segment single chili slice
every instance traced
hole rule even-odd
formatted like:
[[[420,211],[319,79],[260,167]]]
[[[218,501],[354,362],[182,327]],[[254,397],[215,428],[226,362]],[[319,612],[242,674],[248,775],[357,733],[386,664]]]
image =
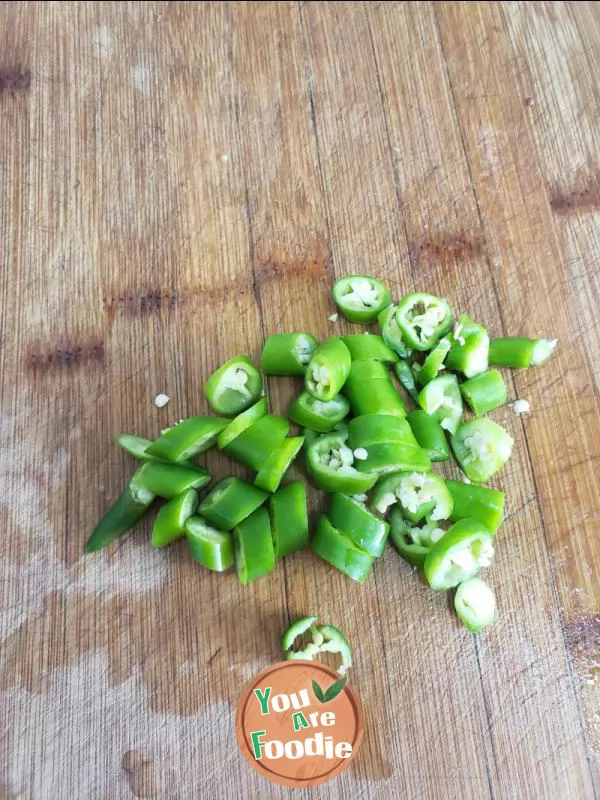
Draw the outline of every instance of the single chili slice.
[[[411,398],[416,404],[419,404],[418,393],[414,374],[410,364],[406,361],[402,359],[396,363],[394,369],[397,377],[400,383]]]
[[[166,463],[155,461],[151,461],[143,464],[139,471],[138,479],[141,486],[154,494],[169,500],[191,489],[199,489],[208,484],[211,479],[210,474],[202,468],[186,466],[180,464]]]
[[[268,495],[262,490],[251,485],[236,477],[228,477],[219,482],[199,505],[199,513],[219,529],[227,531],[233,528],[263,504]]]
[[[489,363],[498,366],[522,368],[541,365],[551,356],[555,349],[557,343],[557,339],[532,339],[525,337],[502,337],[491,340],[489,350]]]
[[[418,568],[423,569],[426,557],[433,544],[442,538],[445,531],[432,522],[427,522],[420,525],[411,523],[404,518],[400,509],[396,506],[392,511],[390,517],[390,538],[395,548],[408,563]]]
[[[419,402],[424,411],[435,418],[444,430],[454,433],[458,427],[462,418],[463,410],[462,397],[457,377],[451,374],[446,374],[436,378],[428,383],[419,394]]]
[[[417,448],[419,446],[406,419],[398,416],[377,413],[358,416],[351,419],[348,425],[348,444],[354,450],[358,448],[368,448],[371,444],[382,443],[396,443]]]
[[[234,564],[233,545],[233,538],[231,533],[214,528],[202,517],[197,514],[187,519],[185,526],[185,533],[191,556],[200,564],[211,571],[222,572],[230,568]]]
[[[396,442],[376,443],[364,448],[357,448],[353,453],[357,463],[364,472],[374,473],[379,475],[401,471],[426,471],[430,469],[431,463],[429,456],[423,449]]]
[[[224,447],[222,449],[226,455],[256,471],[260,470],[270,456],[283,442],[289,432],[289,424],[287,420],[279,416],[267,414],[261,417],[244,430]]]
[[[393,303],[378,314],[378,323],[381,329],[384,342],[398,354],[401,359],[409,358],[413,352],[413,348],[408,345],[402,338],[402,331],[398,325],[396,317],[398,306]]]
[[[494,368],[465,381],[460,386],[461,392],[468,405],[477,416],[481,416],[505,403],[507,398],[506,385],[499,371]]]
[[[467,477],[474,483],[483,483],[490,479],[508,460],[512,452],[514,441],[506,431],[498,424],[486,418],[477,418],[459,426],[456,432],[451,438],[451,443],[454,454],[459,465]]]
[[[370,512],[364,504],[349,496],[335,492],[332,496],[327,515],[332,525],[342,534],[347,537],[359,547],[375,557],[382,556],[389,530],[387,523]]]
[[[323,513],[319,518],[316,530],[311,542],[311,546],[314,552],[327,562],[357,582],[362,583],[366,580],[374,560],[373,556],[357,546],[347,537],[334,528],[327,517]]]
[[[438,376],[439,372],[444,369],[444,360],[451,347],[451,340],[447,337],[443,337],[435,346],[427,356],[422,364],[414,363],[413,370],[417,384],[422,387]]]
[[[234,558],[237,575],[240,583],[245,585],[256,579],[269,573],[274,569],[275,561],[272,537],[268,512],[263,508],[259,508],[238,524],[233,530]]]
[[[351,275],[338,279],[334,284],[332,290],[333,301],[344,316],[352,322],[367,323],[374,321],[381,310],[391,304],[392,298],[389,289],[382,283],[371,276]]]
[[[377,475],[359,471],[354,466],[354,455],[352,451],[347,445],[348,432],[333,432],[319,437],[309,445],[307,452],[307,470],[319,488],[325,491],[352,494],[359,494],[367,491],[376,483]]]
[[[221,431],[228,426],[229,421],[223,417],[205,416],[196,416],[184,420],[166,431],[153,443],[147,448],[146,455],[171,462],[180,462],[194,457],[207,450],[215,444]]]
[[[465,581],[458,586],[454,599],[454,606],[457,614],[469,631],[474,633],[478,633],[494,621],[496,606],[494,591],[485,582],[478,578],[472,578]]]
[[[449,459],[450,453],[448,442],[444,430],[436,419],[420,409],[416,409],[407,414],[406,421],[410,426],[417,443],[428,455],[432,462],[439,462]]]
[[[246,356],[238,356],[229,360],[213,373],[208,380],[205,387],[205,394],[212,408],[219,414],[230,417],[240,413],[259,400],[263,386],[262,377],[251,359]]]
[[[432,521],[438,521],[448,519],[452,511],[453,504],[451,495],[442,477],[436,473],[430,472],[407,472],[401,474],[396,482],[394,494],[397,502],[405,518],[412,522],[418,522],[425,518]]]
[[[277,490],[289,467],[299,451],[302,447],[305,438],[301,436],[285,438],[281,444],[275,449],[262,465],[258,472],[253,483],[266,491],[273,492]]]
[[[245,430],[262,417],[268,413],[268,404],[266,398],[262,398],[249,408],[236,416],[218,436],[217,442],[219,449],[223,449]]]
[[[260,364],[261,371],[266,375],[303,376],[306,368],[318,345],[316,338],[310,334],[304,333],[283,333],[269,335],[264,344]]]
[[[431,549],[426,558],[424,568],[426,578],[433,589],[444,590],[452,588],[476,575],[480,568],[490,566],[494,551],[492,533],[474,519],[467,518],[455,523]]]
[[[302,659],[312,660],[315,654],[319,653],[319,646],[313,641],[305,642],[306,634],[313,633],[318,619],[316,616],[303,616],[294,621],[282,634],[280,640],[280,647],[283,655],[286,660]]]
[[[343,676],[352,665],[352,652],[349,644],[345,636],[337,627],[330,625],[317,625],[316,632],[320,638],[316,641],[320,641],[319,648],[319,653],[332,653],[339,654],[341,658],[341,663],[337,670],[339,674]],[[315,640],[315,635],[313,632],[313,640]]]
[[[450,519],[454,521],[470,517],[477,520],[493,533],[497,531],[503,520],[505,494],[501,491],[475,484],[466,484],[457,480],[446,480],[446,485],[453,499],[453,507]]]
[[[140,480],[141,466],[132,477],[128,485],[96,526],[88,539],[84,548],[85,553],[95,552],[105,547],[135,526],[147,513],[156,495],[145,486]]]
[[[153,460],[151,456],[146,453],[147,449],[153,444],[153,441],[135,435],[127,434],[122,434],[117,437],[117,442],[121,448],[138,460],[143,461]]]
[[[299,480],[277,490],[269,499],[269,507],[275,558],[282,558],[305,547],[309,541],[309,531],[306,489],[304,484]]]
[[[169,501],[159,510],[152,529],[151,542],[152,547],[163,547],[184,536],[186,520],[194,514],[198,504],[198,494],[193,488]]]
[[[329,401],[338,395],[350,372],[351,358],[349,350],[339,337],[331,337],[320,343],[307,366],[305,376],[305,385],[306,391],[318,400]]]
[[[336,425],[349,414],[349,402],[342,394],[337,395],[329,401],[320,401],[305,391],[291,403],[288,409],[288,418],[297,424],[322,433],[330,432]]]
[[[452,322],[452,312],[446,300],[426,293],[417,292],[406,295],[399,301],[395,316],[396,322],[402,334],[403,340],[411,347],[419,351],[430,350],[449,329]]]
[[[361,334],[353,334],[340,337],[350,352],[352,360],[374,360],[379,361],[385,364],[393,364],[397,362],[399,358],[397,353],[390,347],[385,342],[382,336],[367,333]]]
[[[351,410],[354,416],[376,413],[390,414],[404,417],[406,412],[402,399],[393,384],[386,368],[382,363],[374,360],[353,361],[350,372],[343,391],[349,401]]]
[[[456,324],[450,337],[453,344],[445,359],[446,368],[461,372],[469,379],[488,370],[490,340],[485,328],[472,320],[468,315],[462,314]]]

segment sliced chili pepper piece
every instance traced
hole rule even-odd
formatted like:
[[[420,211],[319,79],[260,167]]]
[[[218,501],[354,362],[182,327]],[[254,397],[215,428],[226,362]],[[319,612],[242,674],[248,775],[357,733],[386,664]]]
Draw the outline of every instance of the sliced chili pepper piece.
[[[260,470],[273,451],[277,449],[283,442],[289,432],[289,422],[282,417],[268,414],[261,417],[244,430],[224,447],[222,449],[226,455],[256,471]]]
[[[362,549],[376,557],[382,555],[389,530],[387,523],[373,514],[361,503],[349,496],[335,492],[332,496],[327,515],[332,526]]]
[[[230,417],[240,413],[259,400],[263,386],[262,377],[251,359],[246,356],[238,356],[229,360],[213,373],[208,380],[205,387],[205,394],[212,408],[219,414]]]
[[[337,627],[330,625],[317,625],[316,632],[320,635],[321,641],[319,648],[320,653],[330,653],[339,654],[341,658],[341,663],[337,670],[340,675],[344,675],[352,665],[352,652],[348,641],[344,635]]]
[[[329,401],[338,395],[348,376],[351,364],[351,358],[349,350],[339,337],[330,337],[319,344],[306,369],[305,378],[305,385],[306,391],[318,400]]]
[[[402,399],[393,384],[386,368],[381,362],[370,360],[352,362],[348,378],[344,386],[343,391],[350,403],[350,407],[353,415],[358,416],[375,413],[384,413],[404,417],[406,413]]]
[[[259,508],[238,524],[233,530],[234,558],[237,575],[240,583],[245,585],[258,578],[267,574],[273,570],[275,565],[274,551],[268,512],[263,508]]]
[[[378,314],[378,323],[381,329],[384,342],[397,353],[401,359],[409,358],[413,352],[413,348],[408,345],[402,338],[402,332],[397,323],[396,315],[398,308],[397,304],[392,304]]]
[[[420,386],[424,386],[432,380],[437,377],[439,372],[444,368],[444,360],[451,347],[451,340],[447,337],[443,337],[435,346],[433,350],[429,353],[424,361],[421,365],[413,364],[413,368],[416,381]]]
[[[489,350],[489,363],[498,366],[522,368],[541,365],[551,356],[555,349],[557,343],[557,339],[532,339],[525,337],[502,337],[491,340]]]
[[[266,398],[261,398],[259,401],[233,419],[228,425],[219,435],[217,442],[219,449],[223,449],[256,421],[268,414],[268,404]]]
[[[453,502],[452,497],[442,477],[436,473],[430,472],[406,472],[399,475],[394,493],[397,502],[405,518],[412,522],[418,522],[425,518],[432,521],[438,521],[448,519],[452,511]]]
[[[288,418],[297,424],[322,433],[330,432],[336,425],[349,414],[349,402],[341,393],[328,401],[320,401],[305,391],[291,403],[288,409]]]
[[[449,329],[452,322],[452,313],[449,305],[446,300],[426,293],[418,292],[406,295],[399,301],[395,316],[396,323],[402,334],[403,341],[416,350],[423,351],[430,350]]]
[[[445,532],[433,522],[427,522],[420,525],[411,523],[404,518],[400,509],[396,506],[392,511],[390,517],[390,538],[395,548],[408,563],[418,568],[423,569],[426,557],[433,544],[441,539]]]
[[[152,529],[151,542],[152,547],[163,547],[184,536],[186,520],[194,514],[198,504],[198,494],[193,488],[170,500],[159,510]]]
[[[400,383],[415,403],[419,403],[418,392],[413,371],[410,365],[407,361],[401,359],[394,367],[396,375]]]
[[[496,602],[494,592],[485,582],[478,578],[471,578],[460,584],[456,591],[454,599],[454,606],[457,614],[469,631],[474,633],[478,633],[494,621],[496,608]]]
[[[479,521],[472,519],[463,519],[452,526],[437,543],[433,545],[426,558],[424,568],[426,578],[433,589],[440,590],[450,589],[475,576],[480,568],[489,566],[494,553],[493,536]]]
[[[396,442],[373,444],[365,448],[355,450],[354,455],[363,472],[374,473],[379,475],[401,471],[426,471],[430,469],[431,463],[429,456],[423,449]]]
[[[228,426],[229,421],[223,417],[205,416],[197,416],[186,419],[169,429],[147,448],[146,454],[153,457],[172,462],[180,462],[194,457],[213,446],[222,430]]]
[[[472,320],[468,315],[462,314],[455,326],[451,336],[452,346],[445,359],[446,368],[461,372],[469,379],[488,370],[490,338],[485,328]]]
[[[132,477],[128,485],[96,526],[85,545],[84,552],[89,553],[95,552],[107,546],[136,525],[147,513],[156,495],[148,489],[140,480],[141,466]]]
[[[260,364],[261,371],[266,375],[303,376],[306,368],[318,345],[316,338],[310,334],[304,333],[271,334],[264,343]]]
[[[272,492],[276,491],[292,462],[303,445],[304,437],[287,437],[271,454],[262,465],[258,472],[254,481],[254,484],[267,491]]]
[[[191,555],[200,564],[211,571],[222,572],[230,568],[234,564],[233,545],[233,538],[231,533],[212,527],[202,516],[196,515],[189,518],[185,524],[185,533]]]
[[[228,477],[219,482],[199,505],[199,513],[215,526],[222,530],[229,531],[242,521],[263,504],[268,495],[264,491],[249,484],[236,477]]]
[[[374,560],[373,556],[360,548],[334,528],[327,517],[323,513],[319,518],[311,544],[312,550],[324,560],[357,582],[362,583],[366,580]]]
[[[322,435],[309,445],[307,452],[307,469],[318,486],[325,491],[358,494],[368,491],[376,482],[378,476],[357,470],[354,466],[354,455],[351,449],[346,444],[348,436],[347,432],[333,432]]]
[[[459,426],[456,432],[451,438],[451,443],[454,454],[459,465],[467,477],[474,483],[482,483],[488,480],[507,462],[511,455],[514,442],[510,436],[500,425],[486,418],[477,418]]]
[[[419,402],[424,411],[432,416],[438,421],[442,428],[452,433],[456,431],[462,418],[463,408],[462,397],[457,377],[451,374],[447,374],[438,377],[429,382],[419,393]]]
[[[385,285],[371,276],[353,275],[338,279],[334,284],[332,290],[333,301],[344,316],[352,322],[367,323],[374,321],[382,309],[388,306],[392,301],[391,293]]]
[[[408,413],[406,419],[418,444],[428,455],[432,462],[439,462],[449,459],[450,453],[448,442],[444,430],[436,419],[419,408]]]
[[[354,450],[358,448],[368,448],[371,444],[396,443],[417,448],[419,446],[406,419],[398,416],[377,413],[363,415],[355,417],[348,423],[348,444]]]
[[[507,396],[505,383],[499,371],[495,369],[491,369],[464,382],[460,385],[461,393],[471,409],[477,416],[481,416],[505,403]]]
[[[474,518],[484,525],[490,532],[495,533],[501,525],[503,519],[505,494],[501,491],[475,484],[466,484],[460,481],[452,480],[446,480],[446,485],[453,499],[453,508],[449,519],[456,521],[466,518]]]
[[[350,352],[352,360],[374,360],[379,361],[385,364],[393,364],[397,362],[399,358],[397,353],[390,347],[385,342],[382,336],[368,333],[362,334],[353,334],[340,337]]]
[[[151,456],[146,453],[147,448],[153,444],[153,441],[135,435],[127,434],[122,434],[117,437],[117,442],[121,448],[138,460],[143,461],[153,460]]]
[[[296,481],[280,489],[270,496],[269,507],[275,557],[276,559],[284,557],[305,547],[309,541],[309,531],[306,489],[302,481]]]
[[[287,658],[299,658],[298,651],[293,650],[294,646],[300,638],[310,630],[314,626],[318,619],[316,616],[305,616],[299,618],[292,623],[288,627],[282,634],[280,640],[280,647],[283,655]],[[308,659],[312,660],[312,655],[308,655]],[[318,646],[314,645],[317,647],[316,652],[318,652]]]
[[[210,474],[203,468],[186,466],[180,464],[166,463],[155,461],[150,461],[143,464],[139,471],[138,479],[140,484],[152,493],[169,500],[191,489],[199,489],[208,484],[211,479]]]

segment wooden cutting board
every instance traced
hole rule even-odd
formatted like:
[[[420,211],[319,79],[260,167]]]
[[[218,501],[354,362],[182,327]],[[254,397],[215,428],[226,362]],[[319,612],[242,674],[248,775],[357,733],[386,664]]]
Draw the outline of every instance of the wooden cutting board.
[[[366,736],[358,757],[336,780],[305,796],[373,798],[594,798],[600,787],[600,679],[599,414],[600,12],[594,3],[23,3],[0,5],[1,469],[3,487],[0,602],[0,797],[5,798],[260,798],[288,796],[249,769],[234,740],[234,713],[245,681],[278,659],[277,636],[292,617],[311,612],[347,631],[356,655],[351,679],[366,709]],[[118,432],[153,436],[174,420],[207,410],[202,385],[216,365],[239,352],[257,356],[267,333],[307,329],[319,337],[355,330],[343,320],[331,321],[330,285],[337,275],[369,271],[387,282],[397,295],[417,287],[440,294],[487,326],[491,333],[558,337],[557,355],[544,367],[507,375],[510,399],[529,399],[532,413],[519,418],[508,405],[491,415],[515,437],[515,455],[493,482],[507,493],[508,511],[489,578],[500,602],[498,624],[475,639],[449,613],[447,596],[430,592],[390,548],[363,587],[355,585],[307,551],[285,560],[273,574],[247,587],[194,566],[182,542],[162,553],[148,547],[148,525],[95,556],[81,556],[87,534],[132,473],[133,463],[112,444]],[[299,387],[290,379],[268,380],[270,405],[281,412]],[[208,459],[216,477],[237,469],[212,452]],[[171,398],[162,410],[152,402],[160,391]]]

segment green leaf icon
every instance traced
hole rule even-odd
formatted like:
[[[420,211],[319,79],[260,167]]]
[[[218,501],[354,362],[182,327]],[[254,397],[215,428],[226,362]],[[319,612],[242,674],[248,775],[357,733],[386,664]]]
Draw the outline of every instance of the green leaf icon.
[[[324,695],[324,702],[328,702],[334,699],[343,689],[345,685],[347,680],[346,675],[336,681],[328,687]]]
[[[322,703],[326,702],[324,696],[323,692],[317,681],[313,679],[312,684],[313,691],[317,699]]]

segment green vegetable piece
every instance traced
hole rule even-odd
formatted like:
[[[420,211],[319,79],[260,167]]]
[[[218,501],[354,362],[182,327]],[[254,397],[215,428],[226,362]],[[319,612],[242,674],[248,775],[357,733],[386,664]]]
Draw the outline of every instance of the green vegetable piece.
[[[438,421],[442,428],[452,433],[456,431],[462,418],[463,410],[462,397],[456,376],[451,374],[445,374],[429,382],[419,393],[419,402],[424,411]]]
[[[378,323],[381,329],[384,342],[397,353],[401,359],[409,358],[413,352],[413,348],[408,345],[403,339],[401,330],[398,325],[396,316],[398,309],[398,305],[392,304],[378,314]]]
[[[256,421],[268,413],[268,406],[266,398],[261,398],[258,402],[234,418],[220,434],[217,441],[218,447],[222,450]]]
[[[440,540],[445,532],[433,522],[427,522],[420,524],[411,523],[403,517],[402,512],[398,507],[393,507],[390,517],[390,538],[396,550],[408,563],[422,570],[424,566],[426,557],[434,543]]]
[[[306,489],[302,481],[297,481],[277,490],[269,499],[269,507],[275,559],[282,558],[305,547],[309,541],[309,531]]]
[[[185,526],[185,533],[189,549],[193,558],[204,567],[212,571],[221,572],[228,570],[234,564],[233,543],[233,537],[231,533],[213,528],[202,516],[194,515],[187,520]]]
[[[349,400],[351,411],[354,416],[376,413],[390,414],[404,417],[406,413],[402,399],[393,384],[386,368],[381,362],[373,360],[353,361],[343,392]]]
[[[239,582],[245,585],[269,573],[274,569],[275,559],[268,512],[263,508],[259,508],[236,526],[233,531],[234,555],[235,566]]]
[[[494,621],[496,608],[496,602],[494,592],[485,582],[478,578],[471,578],[460,584],[456,591],[454,599],[454,606],[457,614],[469,631],[474,633],[478,633]]]
[[[347,432],[333,432],[319,437],[309,445],[307,452],[307,470],[319,488],[329,492],[339,492],[349,494],[360,494],[369,490],[376,483],[377,475],[359,471],[354,465],[354,455],[351,449],[346,444],[348,436]]]
[[[304,375],[306,367],[315,351],[318,345],[316,338],[306,333],[271,334],[265,341],[261,357],[260,367],[262,372],[267,375],[300,376]]]
[[[352,652],[349,644],[345,636],[337,627],[330,625],[317,625],[316,630],[320,637],[320,643],[319,647],[321,654],[326,652],[339,654],[341,658],[341,663],[337,670],[339,674],[344,675],[352,665]],[[325,694],[328,695],[335,685],[331,685]],[[328,699],[332,699],[330,693]],[[313,635],[313,641],[316,636]]]
[[[364,472],[374,473],[379,475],[401,471],[426,471],[430,469],[431,463],[429,456],[423,449],[396,442],[378,443],[370,445],[366,448],[359,448],[353,452],[356,462]]]
[[[268,495],[260,489],[248,484],[236,477],[227,477],[216,485],[200,504],[198,512],[217,528],[225,531],[229,531],[245,519],[263,504]]]
[[[381,282],[371,276],[351,275],[338,279],[333,286],[332,291],[333,301],[345,317],[352,322],[367,323],[374,321],[380,312],[392,302],[391,292]]]
[[[456,432],[451,438],[451,444],[456,459],[466,476],[474,483],[482,483],[488,480],[507,462],[511,455],[514,442],[510,436],[500,425],[486,418],[477,418],[459,426]]]
[[[238,414],[248,408],[259,400],[263,386],[262,377],[250,358],[246,356],[238,356],[229,360],[213,373],[208,380],[205,387],[205,394],[212,408],[219,414],[230,417]]]
[[[541,365],[551,356],[555,349],[557,343],[557,339],[532,339],[524,337],[502,337],[491,340],[489,348],[489,364],[498,366],[522,368]]]
[[[291,403],[288,409],[288,416],[290,420],[301,426],[323,433],[329,432],[349,414],[349,404],[347,399],[340,394],[325,402],[317,399],[305,391]]]
[[[244,430],[224,447],[223,451],[226,455],[256,471],[260,470],[270,456],[283,442],[289,432],[289,422],[282,417],[268,414],[261,417]]]
[[[147,448],[151,446],[154,443],[152,441],[135,435],[125,434],[117,436],[117,442],[121,448],[138,460],[143,461],[153,460],[151,456],[146,453]]]
[[[452,511],[452,497],[442,477],[432,472],[402,472],[394,475],[387,485],[385,493],[373,497],[376,511],[381,514],[385,514],[390,506],[398,504],[405,518],[412,522],[418,522],[426,517],[428,521],[438,521],[448,519]]]
[[[271,454],[266,460],[258,472],[254,482],[255,485],[267,491],[272,492],[276,491],[292,462],[303,445],[304,437],[287,437]]]
[[[152,547],[164,547],[185,535],[185,523],[194,513],[198,504],[198,493],[193,489],[191,489],[172,499],[163,506],[158,513],[152,529],[151,543]]]
[[[419,403],[418,392],[413,371],[409,363],[404,360],[400,360],[394,367],[396,375],[400,383],[415,403]]]
[[[460,481],[446,480],[446,485],[453,499],[453,508],[449,519],[456,521],[469,517],[477,520],[493,533],[497,531],[503,520],[505,494],[503,492],[476,484],[466,484]]]
[[[449,459],[450,453],[448,442],[444,430],[436,419],[419,408],[408,413],[406,419],[419,446],[427,453],[432,462],[437,462]]]
[[[350,352],[352,360],[374,360],[379,361],[385,364],[395,364],[398,360],[398,354],[390,346],[386,344],[382,336],[365,333],[342,336],[342,340]]]
[[[320,515],[311,544],[313,550],[324,560],[357,582],[362,583],[366,580],[374,560],[373,556],[357,546],[348,538],[335,529],[325,515]]]
[[[418,448],[419,446],[406,419],[398,416],[377,413],[358,416],[349,421],[348,428],[348,444],[353,450],[359,448],[367,448],[374,444],[386,444],[395,443],[411,447]]]
[[[306,369],[305,378],[305,387],[307,392],[318,400],[330,401],[339,393],[347,378],[350,371],[351,359],[349,350],[339,337],[330,337],[319,344]]]
[[[318,652],[318,646],[313,644],[307,656],[304,655],[304,650],[300,651],[294,651],[294,647],[300,638],[310,630],[314,626],[318,619],[316,616],[304,616],[294,621],[282,634],[280,640],[280,646],[283,656],[287,659],[291,657],[300,658],[306,657],[308,660],[312,660],[314,652]]]
[[[475,576],[481,567],[489,567],[494,554],[493,535],[476,520],[467,518],[455,523],[438,542],[432,546],[425,560],[424,569],[426,578],[433,589],[440,590],[450,589]]]
[[[424,351],[432,349],[439,340],[450,328],[452,321],[452,312],[446,300],[426,293],[418,292],[406,295],[399,301],[395,316],[396,324],[401,332],[403,341],[415,350]]]
[[[332,496],[328,512],[328,517],[332,526],[363,550],[375,557],[382,556],[389,530],[387,523],[370,512],[363,504],[349,496],[335,492]]]
[[[422,387],[438,376],[438,374],[443,367],[444,360],[451,347],[451,342],[448,337],[444,337],[436,344],[434,348],[427,356],[422,365],[414,364],[413,366],[416,382]]]
[[[186,419],[166,431],[153,443],[146,449],[146,455],[163,460],[173,462],[179,462],[190,459],[207,450],[215,444],[218,436],[229,423],[225,418],[206,416],[197,416]]]
[[[485,328],[472,320],[467,314],[462,314],[455,326],[451,336],[452,346],[445,359],[445,364],[447,368],[464,373],[467,378],[471,378],[486,371],[488,367],[490,339]]]
[[[463,382],[460,386],[463,397],[476,416],[481,416],[505,403],[507,396],[505,383],[499,371],[494,368]]]
[[[141,486],[154,494],[169,500],[182,494],[190,489],[199,489],[208,484],[211,479],[210,474],[202,468],[176,464],[151,461],[143,464],[139,471],[138,479]]]

